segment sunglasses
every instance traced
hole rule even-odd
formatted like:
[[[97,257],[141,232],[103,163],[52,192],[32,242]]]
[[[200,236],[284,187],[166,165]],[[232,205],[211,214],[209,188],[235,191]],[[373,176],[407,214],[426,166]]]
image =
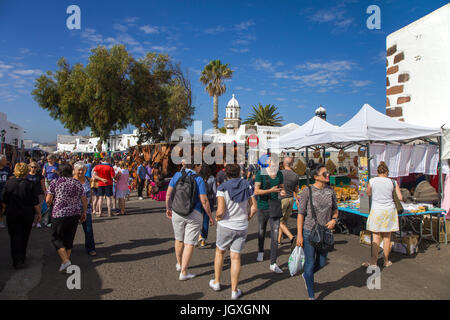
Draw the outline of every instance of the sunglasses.
[[[32,166],[29,168],[36,169],[39,167],[33,166]]]

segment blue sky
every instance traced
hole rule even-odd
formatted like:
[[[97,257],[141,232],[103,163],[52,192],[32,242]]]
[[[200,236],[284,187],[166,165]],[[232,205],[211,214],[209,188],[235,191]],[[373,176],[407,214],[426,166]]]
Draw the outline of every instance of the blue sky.
[[[232,80],[226,82],[227,91],[219,100],[219,126],[223,125],[226,104],[234,92],[241,106],[241,119],[247,118],[252,105],[259,103],[277,105],[285,123],[294,122],[301,125],[314,114],[314,110],[321,104],[328,110],[328,122],[340,125],[351,118],[364,103],[368,103],[381,112],[385,112],[385,62],[386,36],[448,3],[448,1],[429,0],[389,1],[294,1],[290,0],[278,1],[201,1],[197,0],[181,1],[137,1],[64,0],[46,1],[0,1],[0,111],[7,113],[8,119],[24,127],[26,131],[26,138],[44,142],[56,140],[56,134],[68,133],[63,126],[49,117],[46,111],[39,108],[31,95],[35,79],[43,72],[56,69],[56,61],[63,56],[71,63],[86,63],[90,49],[99,45],[125,44],[130,52],[137,58],[149,51],[168,53],[188,72],[191,79],[196,110],[194,119],[203,121],[204,130],[211,127],[212,101],[198,80],[202,69],[211,59],[219,59],[224,63],[228,63],[234,72]],[[66,26],[66,9],[73,3],[81,8],[81,30],[68,30]],[[381,30],[369,30],[365,25],[370,15],[366,13],[367,6],[377,4],[381,10]]]

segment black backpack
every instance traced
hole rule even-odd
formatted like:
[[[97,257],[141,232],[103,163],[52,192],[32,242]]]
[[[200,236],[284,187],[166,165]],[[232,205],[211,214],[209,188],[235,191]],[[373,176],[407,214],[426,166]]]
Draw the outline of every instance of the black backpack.
[[[199,176],[196,174],[187,174],[184,168],[181,172],[182,176],[180,177],[175,185],[173,192],[172,208],[174,212],[182,216],[187,216],[193,212],[196,203],[198,199],[197,193],[198,187],[195,179]]]

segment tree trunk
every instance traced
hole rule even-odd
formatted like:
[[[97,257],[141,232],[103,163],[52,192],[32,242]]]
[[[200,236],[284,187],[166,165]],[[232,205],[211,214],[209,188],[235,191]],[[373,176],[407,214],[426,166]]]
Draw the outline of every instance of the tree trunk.
[[[214,95],[213,100],[213,118],[212,123],[214,127],[214,129],[218,129],[218,95]]]

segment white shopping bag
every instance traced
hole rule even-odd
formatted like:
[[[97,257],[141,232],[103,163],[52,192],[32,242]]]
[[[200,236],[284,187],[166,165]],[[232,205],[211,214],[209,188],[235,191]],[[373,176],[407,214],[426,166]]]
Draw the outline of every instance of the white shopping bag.
[[[296,246],[292,252],[289,258],[288,263],[289,272],[291,277],[294,276],[302,271],[305,261],[305,255],[302,247],[298,246]]]

